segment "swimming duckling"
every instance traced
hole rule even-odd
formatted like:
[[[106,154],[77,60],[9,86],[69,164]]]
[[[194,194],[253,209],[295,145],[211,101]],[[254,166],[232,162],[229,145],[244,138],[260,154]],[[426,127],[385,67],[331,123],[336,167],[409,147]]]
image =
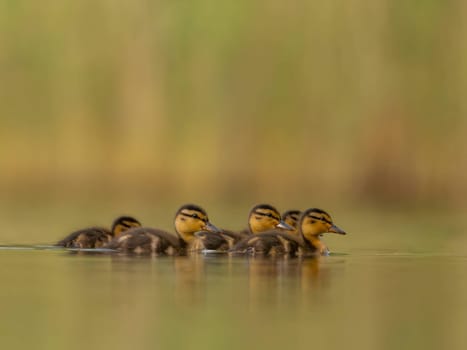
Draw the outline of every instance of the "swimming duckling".
[[[283,221],[289,225],[295,229],[289,233],[297,233],[297,223],[299,218],[301,214],[301,211],[297,210],[288,210],[282,214],[282,217]]]
[[[321,240],[321,236],[325,233],[334,233],[342,235],[346,235],[346,232],[338,227],[334,224],[330,215],[323,210],[316,208],[312,208],[307,210],[301,215],[298,226],[299,226],[299,233],[304,241],[307,249],[312,252],[316,252],[321,255],[329,255],[329,250]]]
[[[110,230],[102,227],[92,227],[79,230],[72,233],[57,243],[56,246],[60,246],[68,248],[98,248],[102,247],[116,237],[120,236],[122,232],[132,228],[141,226],[140,222],[134,218],[129,216],[122,216],[115,219]]]
[[[266,231],[275,229],[294,230],[294,228],[283,221],[277,209],[270,205],[266,204],[260,204],[255,206],[249,211],[248,222],[249,230],[238,232],[240,233],[224,230],[219,231],[221,232],[213,232],[201,231],[196,233],[195,236],[199,238],[195,244],[196,250],[213,250],[222,252],[230,249],[238,242],[246,237]]]
[[[298,233],[299,237],[275,230],[258,234],[244,239],[236,244],[230,251],[234,253],[245,253],[272,256],[283,255],[298,256],[307,254],[326,255],[330,252],[320,238],[323,233],[334,233],[346,235],[346,232],[334,225],[329,214],[323,210],[315,208],[311,208],[302,213],[298,222]]]
[[[259,204],[252,208],[249,213],[248,224],[250,233],[255,234],[261,233],[267,231],[274,229],[281,229],[289,231],[293,230],[293,227],[285,222],[282,218],[278,210],[274,207],[270,205],[266,204]]]
[[[105,247],[129,253],[141,254],[172,255],[181,255],[187,252],[194,250],[193,245],[195,238],[194,234],[199,231],[206,230],[216,232],[220,230],[210,223],[206,211],[197,205],[187,204],[179,208],[176,213],[174,221],[175,225],[175,235],[162,230],[144,227],[132,229],[125,232],[119,237],[115,238]]]

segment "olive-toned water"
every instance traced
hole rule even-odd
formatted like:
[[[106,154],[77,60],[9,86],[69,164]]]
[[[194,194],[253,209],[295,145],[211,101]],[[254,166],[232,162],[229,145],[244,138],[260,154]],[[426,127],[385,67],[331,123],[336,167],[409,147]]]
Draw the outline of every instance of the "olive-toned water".
[[[460,254],[361,250],[353,249],[326,257],[301,259],[266,259],[204,255],[188,257],[127,257],[103,253],[93,254],[72,252],[60,249],[44,249],[9,246],[0,249],[0,338],[3,349],[246,349],[308,349],[312,348],[333,349],[465,349],[467,342],[467,257]]]

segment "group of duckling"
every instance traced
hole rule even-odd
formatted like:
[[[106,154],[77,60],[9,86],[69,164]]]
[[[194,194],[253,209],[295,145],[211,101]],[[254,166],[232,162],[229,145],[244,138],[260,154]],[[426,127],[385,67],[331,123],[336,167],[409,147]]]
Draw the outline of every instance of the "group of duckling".
[[[234,254],[241,254],[271,256],[327,255],[329,251],[325,244],[321,241],[321,236],[325,233],[334,233],[343,235],[347,233],[334,224],[330,215],[322,209],[311,208],[301,212],[297,210],[290,210],[281,215],[275,207],[267,204],[260,204],[253,207],[249,212],[247,229],[237,232],[220,229],[211,223],[205,210],[198,205],[190,204],[185,204],[177,210],[174,221],[175,227],[175,234],[170,233],[159,229],[143,227],[139,221],[129,216],[123,216],[116,219],[110,229],[95,227],[83,229],[72,233],[56,244],[58,246],[81,249],[103,248],[129,254],[174,255],[183,255],[193,252],[224,252]]]

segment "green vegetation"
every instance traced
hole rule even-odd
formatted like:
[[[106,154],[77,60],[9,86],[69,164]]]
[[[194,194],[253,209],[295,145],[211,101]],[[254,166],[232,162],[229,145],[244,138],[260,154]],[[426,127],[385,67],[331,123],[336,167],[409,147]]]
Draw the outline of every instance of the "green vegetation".
[[[235,203],[271,200],[289,205],[296,203],[345,203],[366,202],[461,207],[465,204],[467,153],[465,137],[467,130],[467,47],[466,4],[461,0],[412,2],[398,1],[276,2],[237,1],[223,4],[210,0],[190,2],[174,1],[24,1],[3,1],[0,5],[0,169],[0,186],[4,201],[35,197],[74,200],[78,197],[112,196],[121,200],[136,199],[175,203],[185,199]]]

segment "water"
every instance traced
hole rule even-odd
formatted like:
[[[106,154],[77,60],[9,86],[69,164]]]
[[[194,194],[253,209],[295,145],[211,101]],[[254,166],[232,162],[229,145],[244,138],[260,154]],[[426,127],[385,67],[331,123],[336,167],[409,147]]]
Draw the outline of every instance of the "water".
[[[221,256],[163,257],[156,258],[118,256],[106,253],[82,253],[44,247],[0,247],[1,280],[0,299],[0,337],[3,349],[66,349],[236,349],[240,348],[257,349],[308,349],[315,347],[330,349],[350,348],[367,349],[464,349],[467,345],[467,256],[450,254],[418,253],[395,251],[354,251],[313,259],[265,259]]]

